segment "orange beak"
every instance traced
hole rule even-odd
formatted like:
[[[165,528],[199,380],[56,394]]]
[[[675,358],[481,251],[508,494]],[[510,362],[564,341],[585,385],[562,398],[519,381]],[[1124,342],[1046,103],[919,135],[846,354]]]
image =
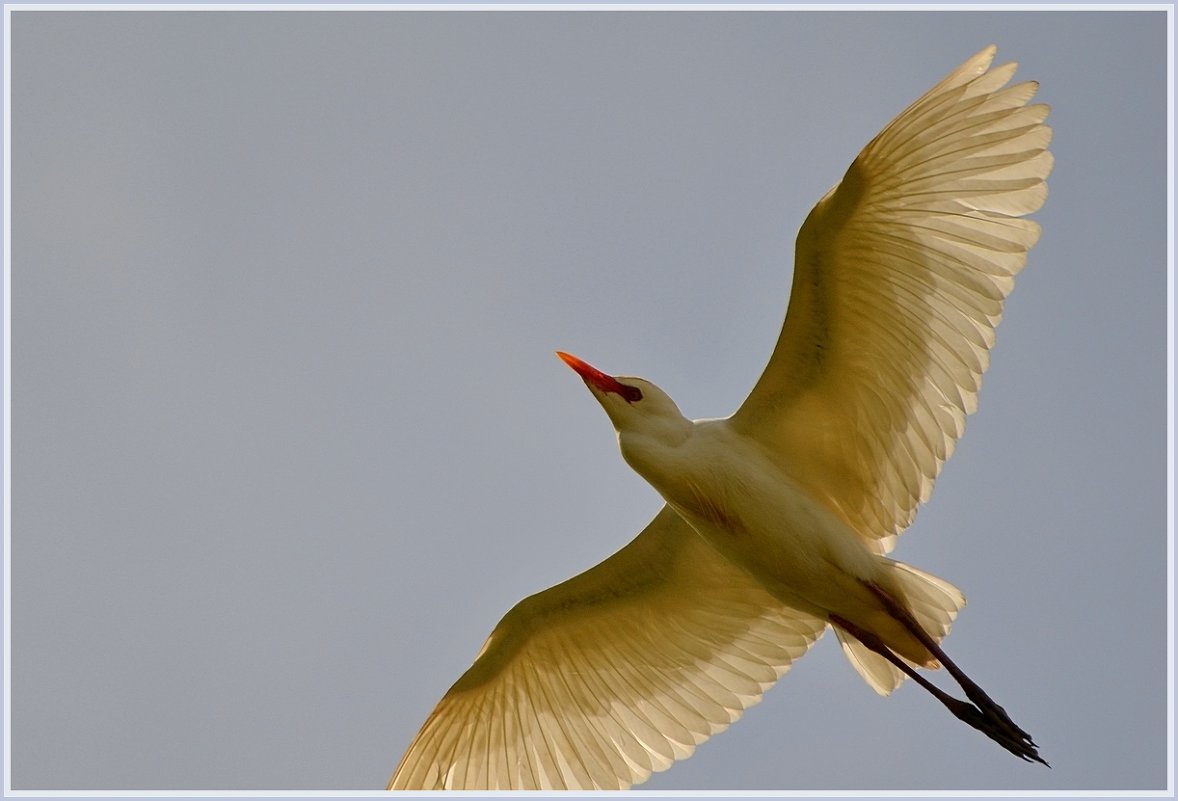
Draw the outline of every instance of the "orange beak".
[[[633,395],[637,389],[622,384],[615,378],[599,370],[586,362],[571,354],[560,351],[556,351],[557,356],[581,376],[586,383],[605,393],[615,393],[631,402],[636,399]],[[642,397],[639,392],[638,398]]]

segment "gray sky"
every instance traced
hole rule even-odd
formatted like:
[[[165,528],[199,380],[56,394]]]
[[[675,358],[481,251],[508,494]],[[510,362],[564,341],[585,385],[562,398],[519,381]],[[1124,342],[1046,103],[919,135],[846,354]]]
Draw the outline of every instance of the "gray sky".
[[[1154,789],[1166,786],[1165,16],[1161,13],[437,12],[15,12],[12,19],[12,780],[18,789],[380,789],[419,725],[511,604],[596,563],[628,541],[660,507],[656,494],[621,461],[606,415],[552,350],[566,349],[611,372],[645,375],[664,387],[690,417],[726,416],[742,401],[768,358],[787,304],[794,234],[808,211],[880,127],[958,63],[992,41],[1053,107],[1055,167],[1038,243],[1011,299],[976,413],[934,496],[894,555],[960,585],[969,599],[946,648],[1037,740],[1054,769],[1023,764],[956,720],[912,683],[882,700],[852,671],[829,634],[741,721],[642,789]]]

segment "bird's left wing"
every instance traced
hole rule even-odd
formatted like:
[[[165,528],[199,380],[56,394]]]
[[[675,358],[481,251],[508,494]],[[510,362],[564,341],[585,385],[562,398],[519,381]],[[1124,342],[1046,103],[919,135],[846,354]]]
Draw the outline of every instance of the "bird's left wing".
[[[697,745],[734,722],[824,632],[826,621],[782,606],[741,569],[720,556],[673,511],[665,507],[634,541],[594,568],[517,604],[494,629],[472,666],[443,697],[416,736],[388,784],[388,789],[624,789],[690,755]]]
[[[798,235],[790,303],[783,329],[767,368],[744,405],[730,418],[733,428],[765,444],[804,487],[822,500],[879,551],[886,552],[925,500],[972,412],[1005,300],[1039,233],[1037,224],[1021,217],[1038,209],[1047,197],[1045,179],[1052,167],[1047,105],[1027,105],[1038,87],[1032,81],[1008,86],[1015,64],[989,69],[995,50],[991,46],[974,56],[906,109],[863,150],[840,183],[814,208]]]

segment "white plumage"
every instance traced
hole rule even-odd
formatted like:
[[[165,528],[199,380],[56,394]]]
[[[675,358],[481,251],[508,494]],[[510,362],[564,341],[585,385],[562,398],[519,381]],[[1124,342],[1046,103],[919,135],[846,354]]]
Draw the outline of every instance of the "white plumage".
[[[1031,739],[938,648],[965,599],[950,583],[885,557],[925,500],[973,410],[1005,299],[1039,234],[1036,223],[1020,218],[1043,205],[1051,162],[1046,105],[1027,105],[1037,88],[1030,82],[1007,87],[1016,65],[989,69],[996,49],[990,46],[963,64],[885,127],[811,213],[798,234],[789,311],[767,368],[742,407],[727,420],[687,421],[664,392],[643,379],[608,376],[567,353],[560,356],[582,376],[615,425],[624,459],[664,497],[666,505],[633,542],[593,569],[518,603],[495,628],[471,667],[444,696],[413,741],[389,783],[389,789],[624,789],[690,755],[698,744],[729,726],[833,624],[850,661],[876,691],[886,695],[910,675],[958,717],[1023,759],[1041,760]],[[915,670],[946,665],[971,702],[949,698]]]

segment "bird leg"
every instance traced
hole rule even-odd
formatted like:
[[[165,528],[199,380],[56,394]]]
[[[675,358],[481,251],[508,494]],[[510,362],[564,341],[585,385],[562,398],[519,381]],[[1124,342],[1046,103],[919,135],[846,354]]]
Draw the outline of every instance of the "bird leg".
[[[935,656],[962,688],[968,698],[985,714],[993,716],[999,724],[1005,727],[1011,736],[1022,741],[1033,750],[1037,747],[1031,736],[1014,723],[1003,708],[989,697],[979,685],[967,676],[943,650],[937,642],[923,629],[904,605],[898,602],[878,585],[872,582],[865,582],[867,586],[881,601],[889,613],[900,622]]]
[[[1005,722],[971,703],[954,698],[920,675],[914,667],[899,657],[875,635],[836,615],[829,615],[830,622],[842,628],[871,650],[882,656],[926,690],[956,717],[982,733],[1016,756],[1025,761],[1037,761],[1050,767],[1038,754],[1036,746],[1027,737],[1015,734]],[[941,660],[947,665],[947,660]]]

